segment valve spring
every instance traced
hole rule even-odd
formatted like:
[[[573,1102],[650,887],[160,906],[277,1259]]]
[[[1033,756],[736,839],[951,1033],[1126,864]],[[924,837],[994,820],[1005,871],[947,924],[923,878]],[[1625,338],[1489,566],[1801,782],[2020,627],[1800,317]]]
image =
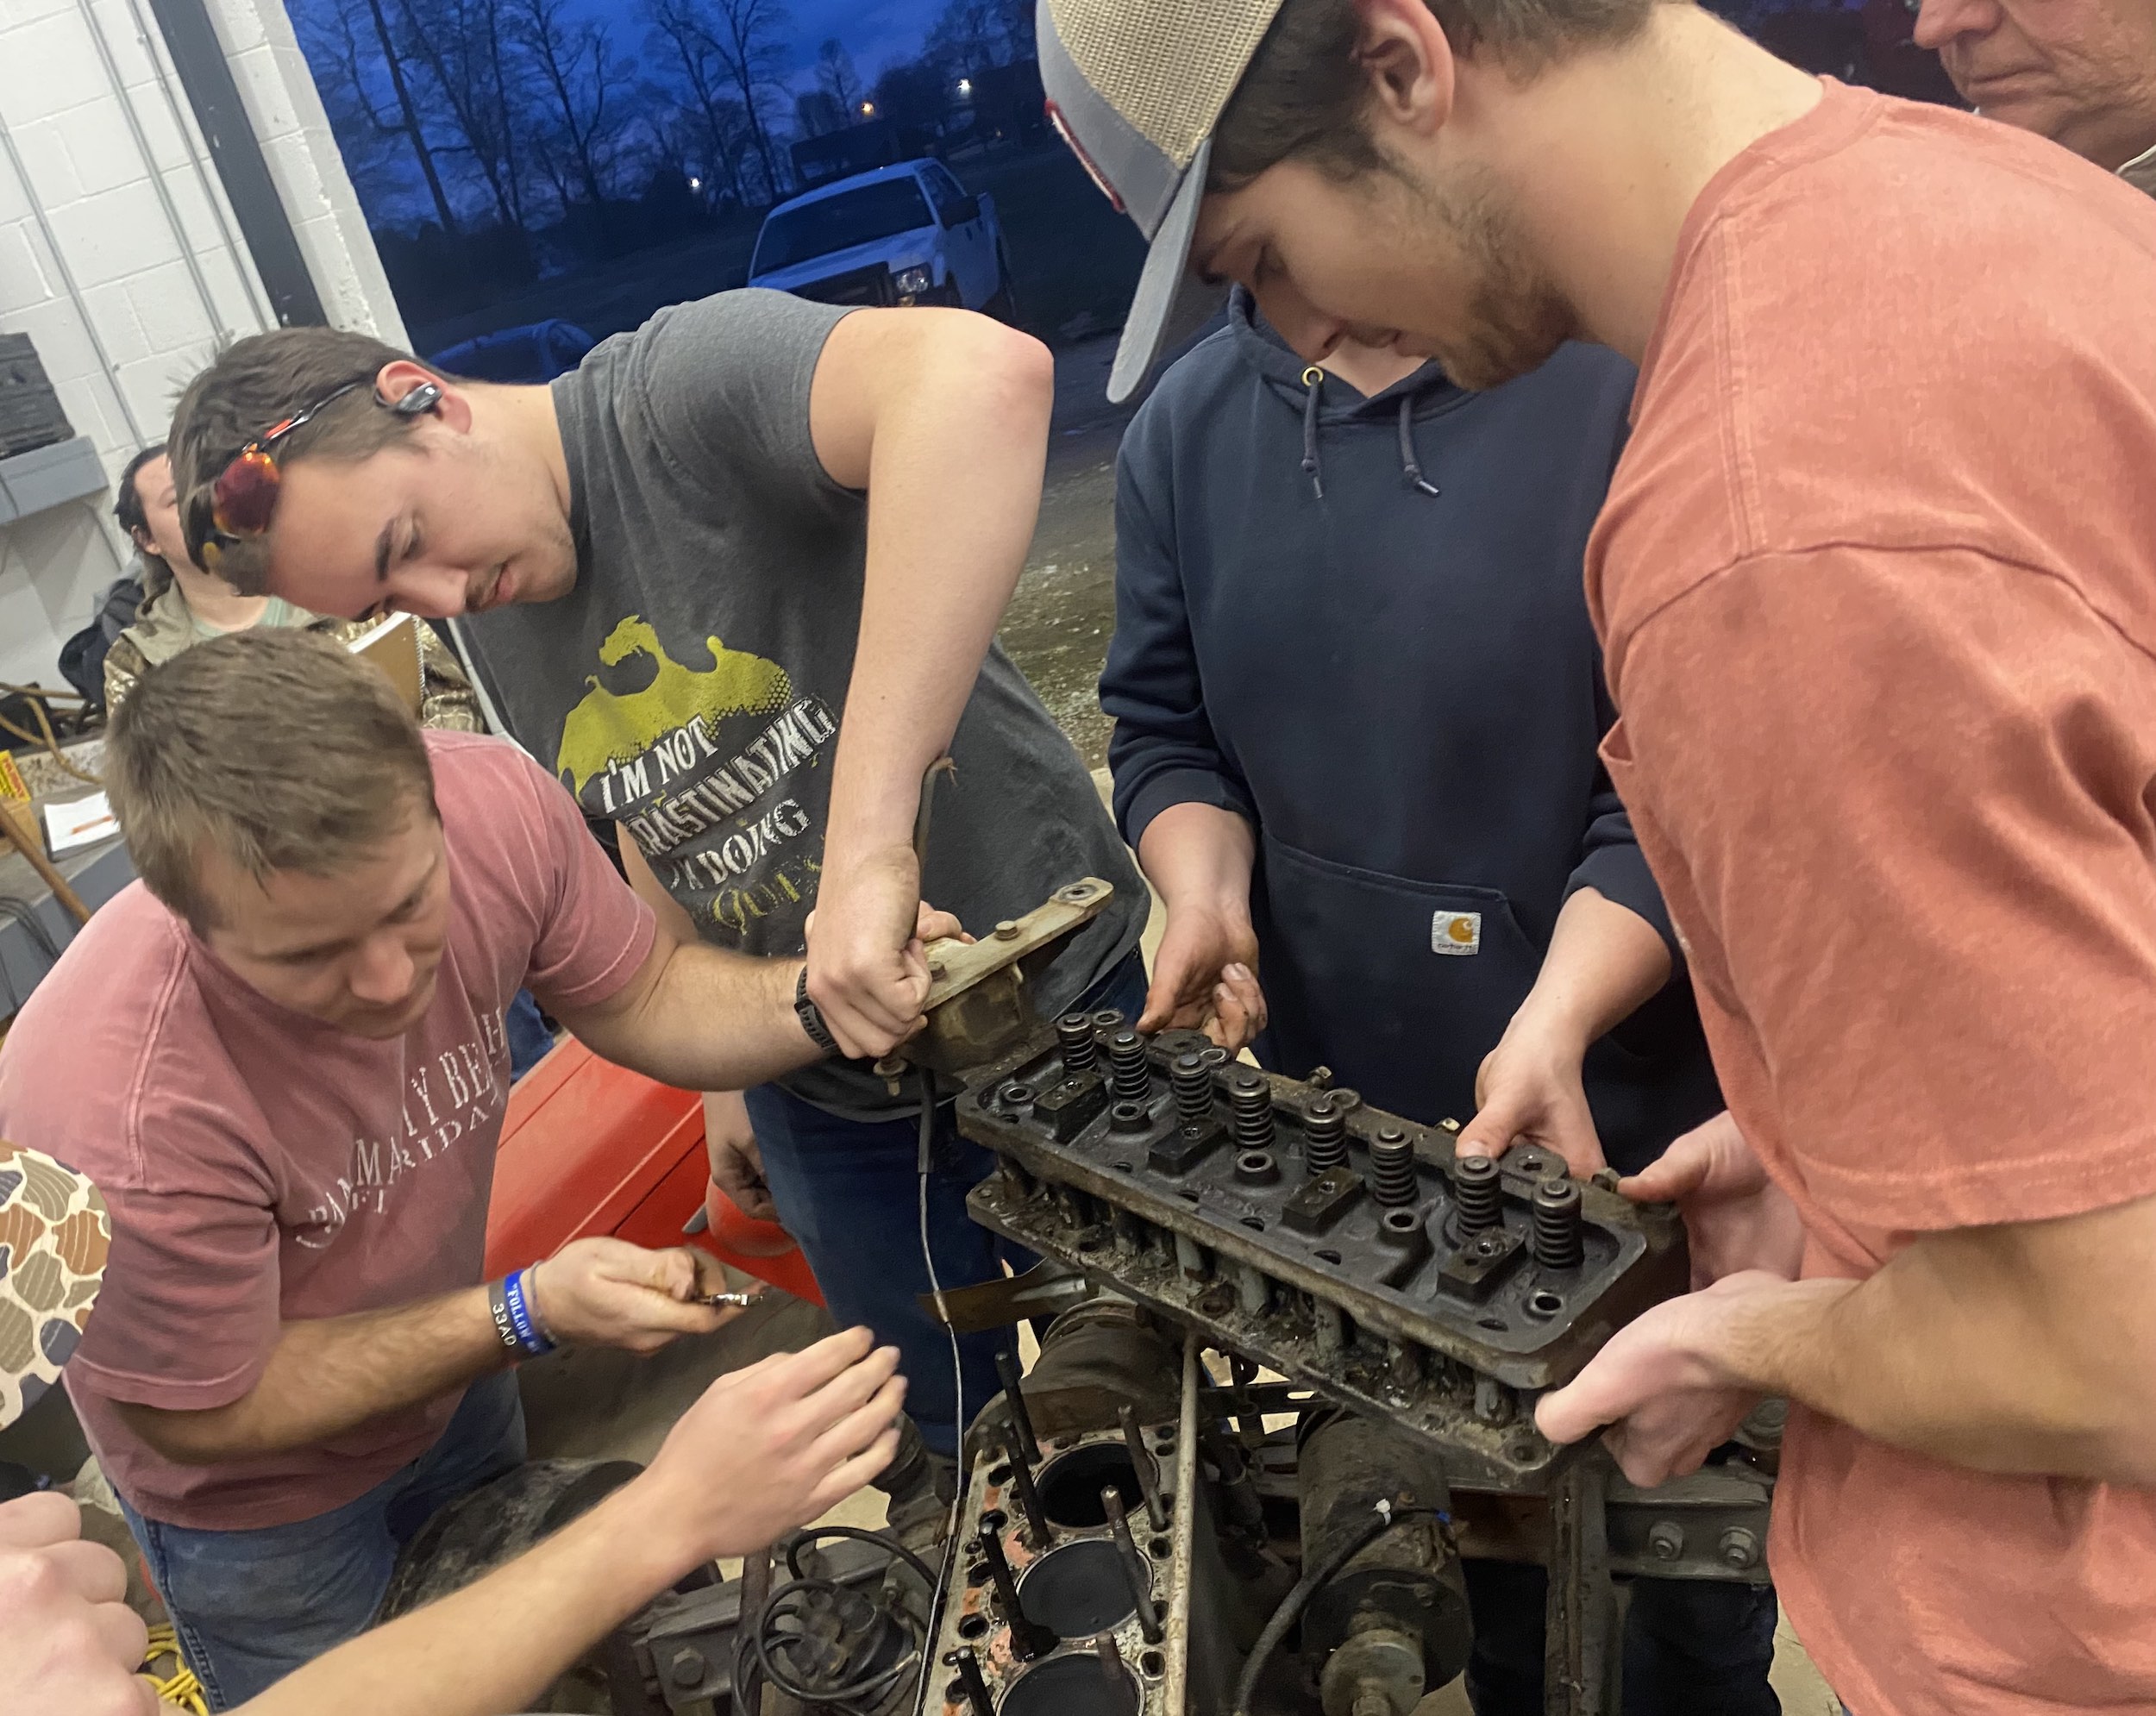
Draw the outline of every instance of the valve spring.
[[[1177,1055],[1172,1064],[1170,1074],[1179,1125],[1201,1124],[1211,1118],[1213,1093],[1212,1071],[1200,1053],[1187,1052]]]
[[[1388,1126],[1380,1130],[1371,1143],[1369,1188],[1375,1201],[1384,1206],[1400,1206],[1413,1202],[1417,1195],[1414,1149],[1411,1139],[1399,1128]]]
[[[1056,1030],[1066,1072],[1071,1074],[1091,1070],[1096,1064],[1098,1052],[1093,1017],[1081,1013],[1064,1015],[1056,1021]]]
[[[1232,1075],[1230,1089],[1233,1137],[1238,1150],[1269,1149],[1274,1140],[1275,1130],[1269,1083],[1262,1073],[1246,1068]]]
[[[1502,1225],[1501,1172],[1495,1158],[1484,1155],[1457,1158],[1453,1175],[1458,1227],[1463,1237],[1484,1232]]]
[[[1113,1033],[1108,1043],[1112,1094],[1116,1102],[1145,1102],[1151,1093],[1151,1075],[1144,1039],[1134,1030],[1125,1029]]]
[[[1345,1118],[1331,1097],[1321,1094],[1310,1101],[1305,1111],[1306,1161],[1309,1172],[1314,1176],[1344,1165],[1347,1156]]]
[[[1533,1199],[1532,1250],[1536,1263],[1545,1269],[1565,1269],[1577,1267],[1583,1260],[1583,1215],[1580,1187],[1570,1179],[1553,1176],[1539,1183]]]

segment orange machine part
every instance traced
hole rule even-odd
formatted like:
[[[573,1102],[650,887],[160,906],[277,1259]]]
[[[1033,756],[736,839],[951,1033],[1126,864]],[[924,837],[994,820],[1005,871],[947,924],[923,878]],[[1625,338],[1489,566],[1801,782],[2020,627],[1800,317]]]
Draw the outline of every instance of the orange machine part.
[[[656,1249],[683,1243],[685,1226],[708,1197],[709,1230],[687,1238],[729,1264],[803,1299],[823,1303],[812,1274],[792,1237],[779,1224],[750,1219],[709,1181],[702,1099],[603,1061],[572,1038],[545,1056],[511,1092],[497,1156],[485,1266],[491,1279],[547,1256],[573,1239],[605,1234]]]

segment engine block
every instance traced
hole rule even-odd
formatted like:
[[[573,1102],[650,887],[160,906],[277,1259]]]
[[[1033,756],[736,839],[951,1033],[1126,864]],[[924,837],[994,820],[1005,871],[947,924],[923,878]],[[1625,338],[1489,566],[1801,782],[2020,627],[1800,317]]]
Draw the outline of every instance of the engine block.
[[[981,1223],[1358,1412],[1387,1419],[1439,1448],[1456,1486],[1526,1494],[1545,1489],[1563,1454],[1533,1429],[1532,1399],[1570,1379],[1620,1326],[1687,1286],[1689,1267],[1681,1223],[1674,1207],[1633,1205],[1605,1185],[1569,1178],[1561,1159],[1518,1148],[1497,1162],[1455,1157],[1453,1123],[1432,1128],[1369,1107],[1351,1091],[1298,1082],[1238,1063],[1197,1032],[1169,1031],[1143,1038],[1116,1013],[1071,1016],[972,1076],[958,1109],[961,1132],[999,1154],[1001,1167],[971,1194]]]

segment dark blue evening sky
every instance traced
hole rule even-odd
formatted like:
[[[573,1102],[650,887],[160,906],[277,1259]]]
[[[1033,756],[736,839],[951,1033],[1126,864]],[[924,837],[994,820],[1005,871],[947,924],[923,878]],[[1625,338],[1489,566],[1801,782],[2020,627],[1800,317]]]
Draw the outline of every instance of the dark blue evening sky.
[[[909,58],[918,50],[923,36],[942,9],[934,0],[797,0],[791,7],[798,68],[807,69],[823,41],[834,35],[844,41],[863,79],[871,80],[891,61]]]
[[[863,82],[871,84],[889,64],[910,59],[918,53],[928,29],[943,10],[943,0],[789,0],[790,27],[786,33],[794,57],[787,82],[799,88],[810,87],[814,60],[822,41],[835,36],[844,43]],[[617,47],[631,53],[642,52],[647,31],[636,0],[582,0],[581,9],[588,16],[610,25]]]

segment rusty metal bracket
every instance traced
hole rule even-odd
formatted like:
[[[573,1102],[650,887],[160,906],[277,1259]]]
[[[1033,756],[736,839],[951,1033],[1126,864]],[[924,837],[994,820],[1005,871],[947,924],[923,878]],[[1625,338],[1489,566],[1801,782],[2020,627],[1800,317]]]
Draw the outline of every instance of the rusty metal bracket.
[[[902,1080],[909,1065],[954,1075],[993,1061],[1042,1028],[1031,997],[1031,984],[1060,943],[1096,918],[1115,896],[1113,884],[1090,875],[1059,889],[1046,901],[1019,918],[998,924],[992,934],[971,943],[949,938],[933,943],[926,949],[931,979],[924,1030],[875,1068],[887,1080]]]
[[[1019,1275],[993,1280],[968,1287],[946,1290],[940,1297],[931,1293],[916,1295],[920,1310],[934,1321],[958,1334],[983,1332],[1012,1325],[1024,1318],[1047,1318],[1095,1297],[1100,1290],[1087,1277],[1054,1261],[1044,1261]]]

